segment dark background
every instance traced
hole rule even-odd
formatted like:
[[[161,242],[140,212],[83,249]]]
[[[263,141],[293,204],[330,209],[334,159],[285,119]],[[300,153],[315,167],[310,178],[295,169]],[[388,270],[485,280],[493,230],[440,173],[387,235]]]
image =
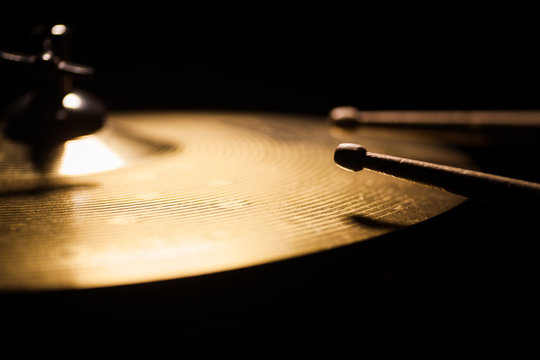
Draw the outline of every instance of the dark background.
[[[37,23],[70,23],[73,30],[73,61],[95,66],[97,72],[93,80],[78,85],[99,94],[110,109],[150,109],[253,110],[325,114],[334,106],[353,105],[363,109],[452,109],[488,108],[499,109],[538,108],[539,56],[537,50],[538,23],[533,17],[534,11],[523,8],[426,7],[392,6],[369,7],[361,3],[353,5],[337,2],[323,4],[294,2],[242,5],[219,2],[178,3],[156,2],[121,4],[102,2],[74,3],[40,2],[36,4],[8,5],[0,25],[0,48],[23,51],[36,51],[36,41],[28,41],[28,34]],[[29,87],[27,79],[10,70],[2,72],[1,106]]]
[[[364,355],[367,350],[420,354],[525,354],[533,343],[527,327],[537,322],[536,267],[537,216],[471,202],[453,211],[402,232],[361,244],[300,259],[203,277],[136,286],[50,294],[1,296],[0,301],[7,326],[27,351],[29,343],[38,344],[33,350],[56,356],[96,357],[113,349],[119,354],[194,351],[283,355],[293,349],[296,355]],[[469,6],[438,4],[432,7],[344,5],[339,2],[235,5],[223,2],[193,4],[154,2],[118,4],[112,2],[13,4],[4,9],[0,26],[0,50],[37,51],[40,47],[28,36],[35,24],[63,22],[73,26],[73,61],[95,66],[96,77],[76,84],[100,96],[111,110],[171,109],[287,112],[325,115],[333,106],[354,105],[362,109],[538,109],[540,79],[536,12],[527,8],[489,7],[474,10]],[[30,76],[5,65],[1,71],[0,102],[2,109],[32,86]],[[500,169],[501,158],[510,161],[507,149],[487,149],[481,156],[491,158],[489,170]],[[537,180],[536,162],[524,159],[510,175],[524,173]]]

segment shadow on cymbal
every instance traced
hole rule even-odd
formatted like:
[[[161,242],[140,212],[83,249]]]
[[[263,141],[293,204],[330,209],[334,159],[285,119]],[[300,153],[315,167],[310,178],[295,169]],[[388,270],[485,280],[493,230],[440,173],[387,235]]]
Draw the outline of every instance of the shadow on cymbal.
[[[17,196],[29,196],[27,195],[35,196],[44,195],[55,192],[62,191],[70,191],[80,189],[84,189],[93,188],[97,186],[97,184],[91,183],[79,183],[75,184],[63,183],[48,183],[44,184],[39,184],[32,187],[27,187],[15,189],[12,189],[0,192],[0,198],[12,197]]]
[[[402,229],[407,227],[407,225],[398,222],[394,222],[386,220],[380,219],[372,218],[368,216],[357,214],[346,217],[348,218],[346,219],[358,225],[365,226],[373,228],[378,228],[391,229],[395,230]]]

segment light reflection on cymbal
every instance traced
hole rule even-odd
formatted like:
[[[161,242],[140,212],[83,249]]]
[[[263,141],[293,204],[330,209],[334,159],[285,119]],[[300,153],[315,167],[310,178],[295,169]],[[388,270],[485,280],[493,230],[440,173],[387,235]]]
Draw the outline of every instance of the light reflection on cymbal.
[[[91,135],[68,141],[64,145],[64,151],[62,155],[60,166],[58,172],[62,175],[73,175],[86,174],[116,169],[121,167],[124,163],[122,159],[115,154],[106,144],[94,135]]]
[[[18,142],[0,135],[0,173],[2,180],[0,184],[0,191],[27,188],[30,184],[25,185],[23,180],[34,180],[38,182],[60,176],[79,176],[124,168],[144,159],[175,151],[176,147],[170,144],[133,131],[133,127],[120,125],[109,122],[104,127],[94,134],[80,137],[62,143],[40,144],[33,146]],[[78,99],[68,95],[63,100],[70,106],[75,106]]]

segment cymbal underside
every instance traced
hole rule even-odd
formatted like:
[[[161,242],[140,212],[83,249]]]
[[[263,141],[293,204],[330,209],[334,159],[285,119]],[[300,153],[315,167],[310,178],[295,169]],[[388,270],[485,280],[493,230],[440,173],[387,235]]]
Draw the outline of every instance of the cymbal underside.
[[[93,135],[102,146],[82,148],[81,155],[68,166],[67,154],[78,146],[76,142],[64,146],[62,160],[48,173],[43,174],[29,168],[21,157],[8,156],[10,151],[5,145],[0,156],[0,289],[12,291],[85,288],[128,284],[185,277],[245,267],[317,252],[372,238],[399,228],[409,226],[448,210],[461,202],[461,197],[366,171],[354,174],[338,168],[332,161],[333,151],[340,140],[333,137],[322,119],[272,114],[218,114],[169,112],[110,115],[110,126]],[[419,154],[425,157],[459,160],[460,155],[445,148],[433,146],[428,149],[409,143],[365,138],[362,143],[373,152]],[[91,160],[100,151],[105,151],[103,159],[92,165]]]

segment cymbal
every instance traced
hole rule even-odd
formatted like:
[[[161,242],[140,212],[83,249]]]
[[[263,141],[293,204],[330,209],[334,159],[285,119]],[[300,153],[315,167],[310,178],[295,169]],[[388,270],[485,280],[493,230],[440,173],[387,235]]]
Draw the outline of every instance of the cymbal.
[[[335,167],[332,157],[334,149],[341,139],[330,131],[323,118],[280,114],[179,112],[141,112],[110,115],[106,126],[97,133],[70,141],[39,158],[36,151],[22,150],[23,145],[5,140],[0,149],[0,291],[26,291],[87,288],[131,284],[194,276],[257,265],[314,253],[366,240],[410,226],[449,210],[463,201],[462,197],[372,173],[352,174]],[[460,166],[470,160],[457,150],[433,143],[388,137],[371,137],[365,132],[361,142],[375,151]]]

